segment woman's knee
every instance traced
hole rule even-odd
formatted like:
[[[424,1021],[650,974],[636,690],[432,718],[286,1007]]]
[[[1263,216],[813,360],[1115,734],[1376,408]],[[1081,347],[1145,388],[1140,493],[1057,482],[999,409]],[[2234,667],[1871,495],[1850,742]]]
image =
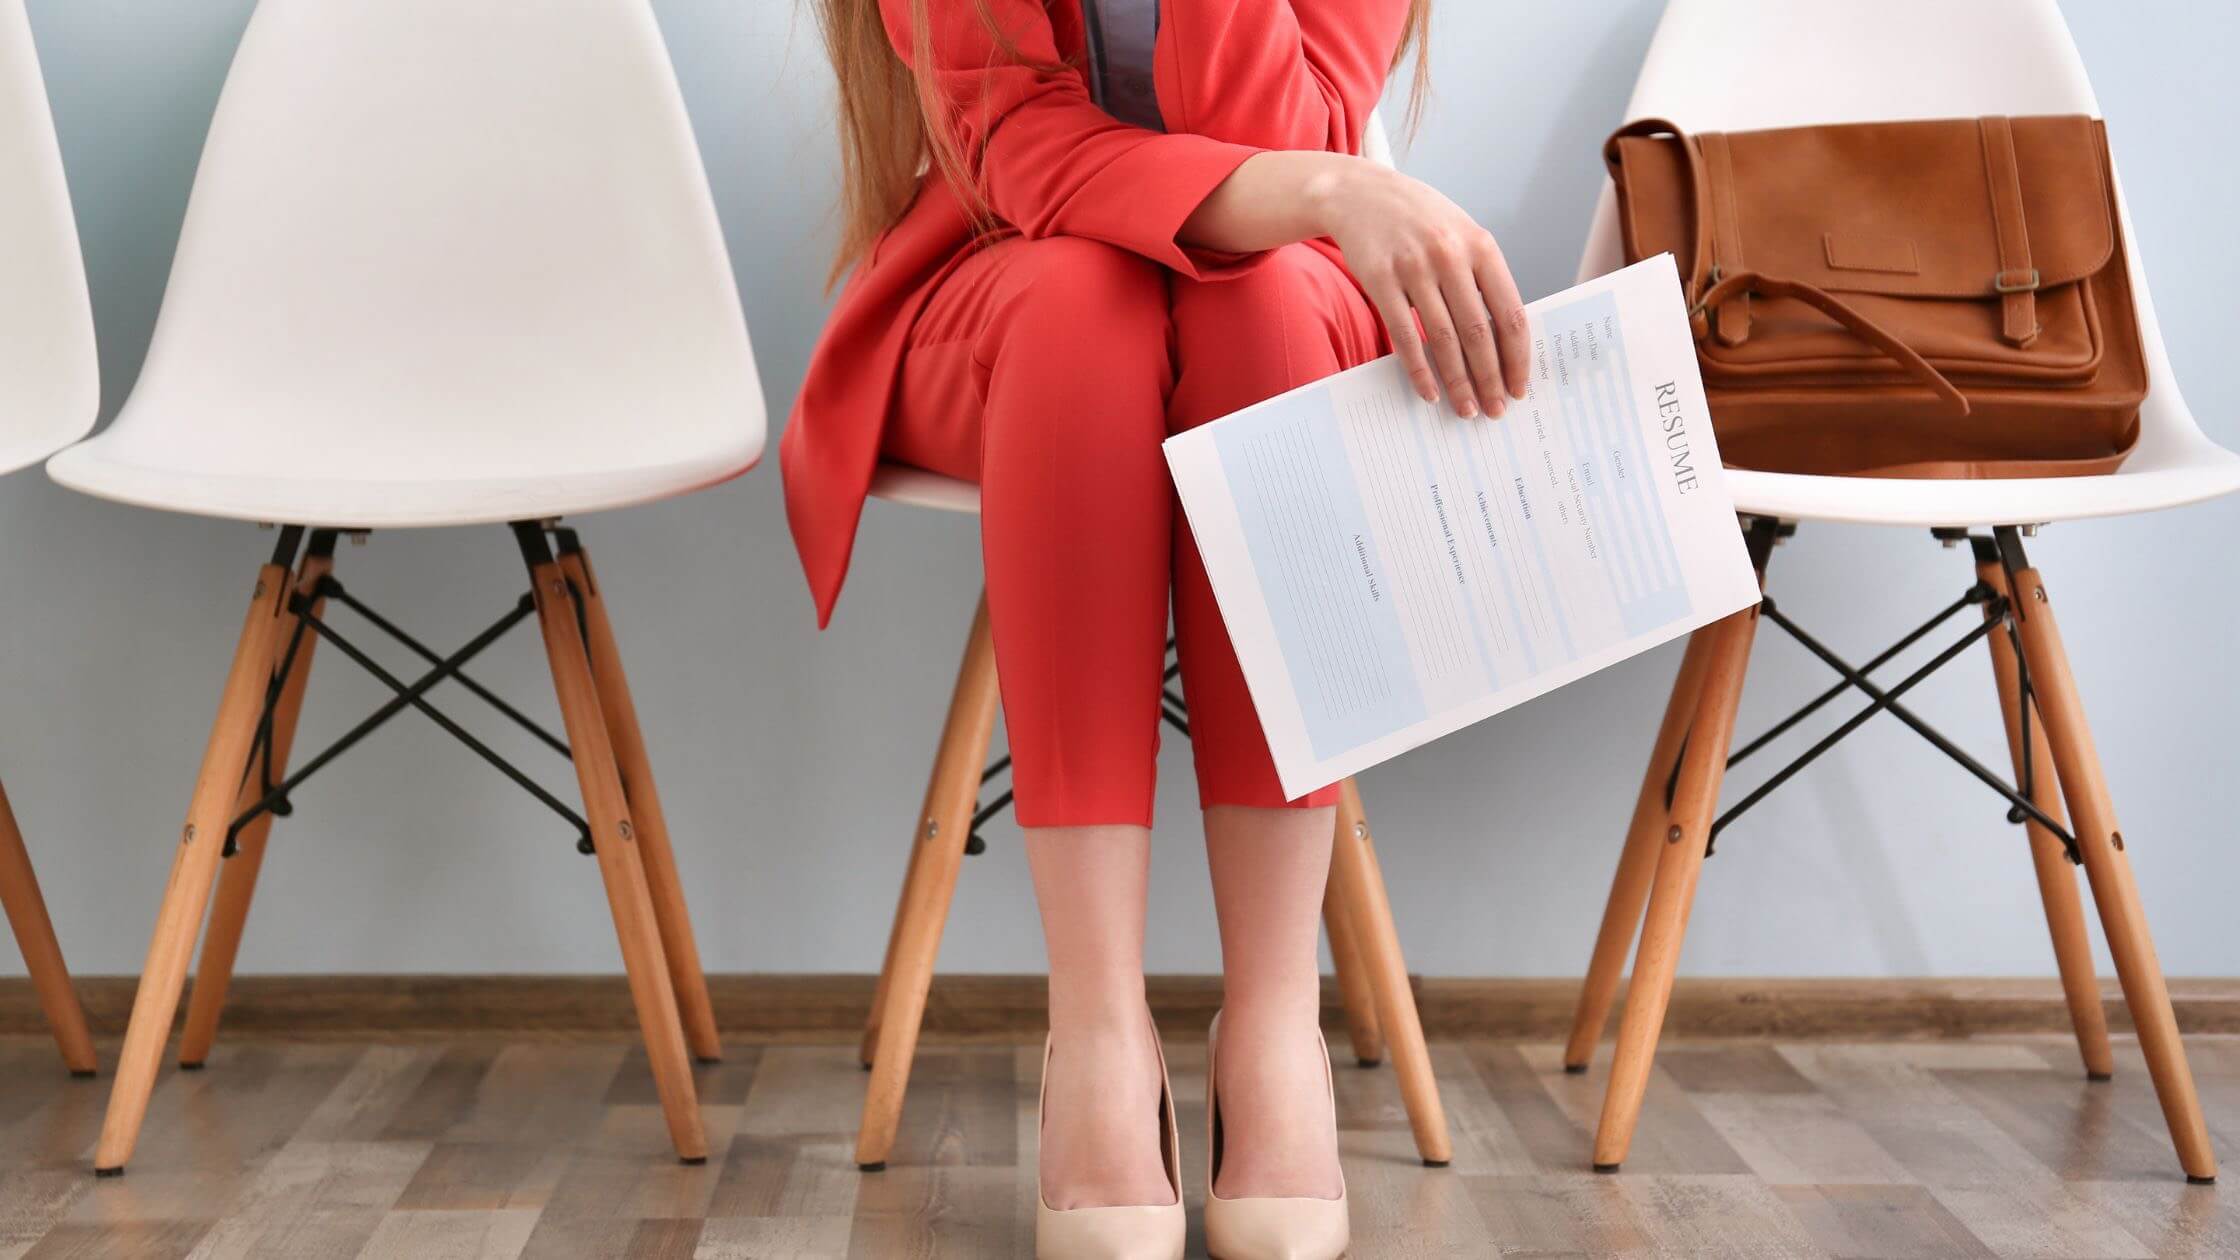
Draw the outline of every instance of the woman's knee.
[[[1031,341],[1042,351],[1093,356],[1114,347],[1127,351],[1151,349],[1164,356],[1169,339],[1170,309],[1165,270],[1142,256],[1097,241],[1072,237],[1054,237],[1020,243],[1005,288],[1005,338]]]
[[[1169,427],[1180,431],[1374,358],[1379,351],[1375,319],[1355,285],[1331,257],[1302,243],[1276,250],[1242,275],[1211,281],[1178,281],[1172,286],[1171,309],[1178,381]]]
[[[1035,476],[1102,473],[1124,483],[1145,479],[1122,475],[1122,470],[1156,467],[1174,381],[1167,282],[1164,269],[1136,254],[1080,238],[1048,238],[1023,244],[1004,282],[1001,317],[991,329],[994,344],[983,344],[980,364],[988,373],[982,462],[990,481],[1001,480],[1004,469],[1036,469]]]

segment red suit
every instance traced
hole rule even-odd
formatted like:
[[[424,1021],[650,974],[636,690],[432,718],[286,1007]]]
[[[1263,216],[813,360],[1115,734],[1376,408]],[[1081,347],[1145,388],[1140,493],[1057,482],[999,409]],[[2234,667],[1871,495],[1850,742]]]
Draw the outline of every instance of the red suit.
[[[960,199],[937,174],[852,272],[815,354],[781,446],[789,518],[822,622],[831,616],[875,464],[885,458],[980,484],[990,614],[1022,825],[1149,824],[1170,586],[1203,804],[1286,804],[1188,530],[1180,522],[1158,444],[1166,436],[1383,353],[1377,320],[1324,241],[1239,258],[1184,247],[1175,239],[1184,222],[1239,164],[1263,148],[1356,152],[1401,37],[1409,0],[1186,0],[1163,0],[1155,70],[1166,134],[1118,123],[1095,105],[1079,70],[1085,42],[1079,0],[986,0],[1013,49],[998,47],[973,0],[932,0],[932,77],[953,107],[958,141],[999,228],[993,245],[978,244]],[[881,0],[891,39],[907,58],[914,44],[909,0]],[[1293,804],[1330,804],[1327,791]]]

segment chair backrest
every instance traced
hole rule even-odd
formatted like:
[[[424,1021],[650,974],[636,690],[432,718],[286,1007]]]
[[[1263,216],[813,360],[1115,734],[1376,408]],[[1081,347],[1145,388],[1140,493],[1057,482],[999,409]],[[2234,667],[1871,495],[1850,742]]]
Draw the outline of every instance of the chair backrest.
[[[203,154],[164,305],[140,381],[111,435],[128,451],[161,446],[166,466],[252,476],[529,478],[606,462],[622,468],[735,450],[749,463],[761,451],[766,417],[735,283],[690,123],[648,0],[262,0],[239,48]]]
[[[1817,0],[1802,4],[1777,0],[1671,0],[1645,60],[1629,109],[1630,117],[1665,116],[1697,130],[1743,130],[1802,124],[2035,113],[2099,113],[2080,58],[2054,0]]]
[[[39,461],[82,436],[95,421],[99,399],[99,375],[92,315],[79,243],[45,90],[22,0],[0,0],[0,473]]]
[[[1388,132],[1381,115],[1381,109],[1372,112],[1364,131],[1362,150],[1363,157],[1381,166],[1391,168],[1396,165],[1393,147]]]
[[[1690,130],[1746,130],[1794,125],[1904,119],[2100,112],[2080,55],[2054,0],[1710,0],[1670,0],[1643,64],[1626,118],[1666,117]],[[2151,466],[2180,447],[2204,441],[2177,391],[2127,214],[2125,228],[2137,307],[2148,354],[2151,394],[2143,411],[2141,443],[2126,470]],[[1606,185],[1582,265],[1582,275],[1602,274],[1621,260],[1613,194]]]

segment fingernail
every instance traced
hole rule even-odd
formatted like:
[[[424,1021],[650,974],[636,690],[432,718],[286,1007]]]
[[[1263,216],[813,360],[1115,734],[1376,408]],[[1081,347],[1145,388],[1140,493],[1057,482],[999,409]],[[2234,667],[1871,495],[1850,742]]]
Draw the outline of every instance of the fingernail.
[[[1457,412],[1461,417],[1466,419],[1475,417],[1478,413],[1478,406],[1473,400],[1463,399],[1457,405]]]
[[[1506,405],[1501,399],[1497,398],[1489,404],[1488,411],[1489,416],[1493,418],[1499,418],[1505,413]]]

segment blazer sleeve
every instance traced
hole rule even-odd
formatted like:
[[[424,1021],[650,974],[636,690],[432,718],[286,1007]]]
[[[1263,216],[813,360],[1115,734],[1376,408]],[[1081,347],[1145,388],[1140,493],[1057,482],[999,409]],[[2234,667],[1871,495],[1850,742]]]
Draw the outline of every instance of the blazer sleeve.
[[[1169,132],[1187,132],[1262,148],[1357,153],[1369,118],[1381,96],[1405,30],[1411,0],[1163,0],[1156,52],[1157,94]]]
[[[1214,189],[1260,148],[1201,135],[1163,134],[1118,122],[1095,104],[1078,69],[1063,62],[1043,0],[933,0],[926,6],[932,26],[928,64],[920,64],[908,0],[880,0],[889,38],[907,64],[937,90],[971,176],[995,215],[1028,237],[1071,236],[1096,240],[1133,252],[1193,277],[1233,264],[1236,256],[1184,247],[1175,239],[1183,224]],[[998,41],[983,11],[1004,34]]]

